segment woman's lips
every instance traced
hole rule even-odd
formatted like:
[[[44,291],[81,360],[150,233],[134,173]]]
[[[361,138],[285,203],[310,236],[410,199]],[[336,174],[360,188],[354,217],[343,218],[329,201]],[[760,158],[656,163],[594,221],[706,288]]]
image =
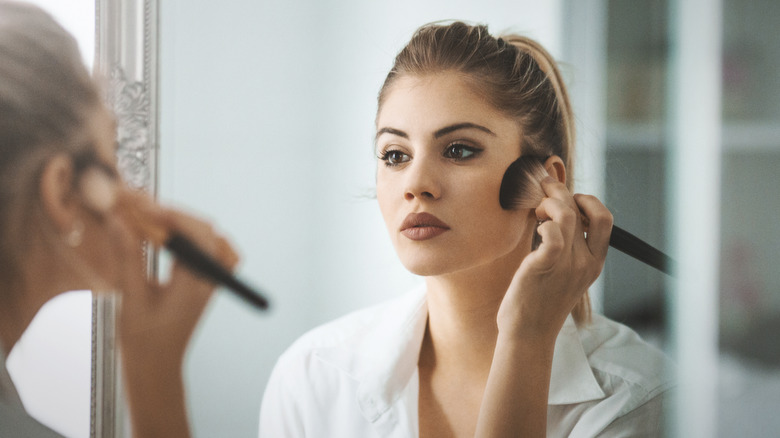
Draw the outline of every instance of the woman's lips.
[[[400,228],[401,234],[412,240],[418,241],[427,240],[435,237],[451,229],[448,225],[430,213],[411,213],[404,220]]]

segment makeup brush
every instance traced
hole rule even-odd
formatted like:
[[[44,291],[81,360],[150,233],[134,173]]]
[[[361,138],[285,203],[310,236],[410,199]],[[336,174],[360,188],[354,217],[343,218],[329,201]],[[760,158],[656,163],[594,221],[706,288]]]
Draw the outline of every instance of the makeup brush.
[[[233,274],[196,246],[191,240],[176,232],[172,232],[168,235],[163,244],[180,262],[196,273],[225,287],[259,309],[266,310],[269,305],[267,299],[258,292],[239,279]]]
[[[509,166],[504,175],[500,189],[499,200],[501,207],[506,210],[537,208],[545,195],[540,183],[548,174],[543,165],[541,158],[532,156],[521,156]],[[674,275],[674,261],[667,255],[632,234],[613,224],[610,237],[609,245],[618,250],[640,261],[669,275]],[[540,243],[538,234],[534,235],[534,248]]]
[[[264,310],[268,308],[268,301],[258,292],[240,280],[232,273],[200,248],[183,234],[173,231],[168,231],[160,227],[155,226],[144,219],[137,210],[131,210],[129,214],[135,224],[152,243],[158,247],[164,247],[173,254],[175,258],[193,272],[227,288],[257,308]]]
[[[227,288],[257,308],[265,310],[269,305],[268,300],[261,294],[243,282],[216,260],[198,247],[195,243],[182,234],[175,231],[170,231],[158,225],[154,224],[142,210],[143,204],[127,200],[123,202],[120,198],[116,182],[110,177],[110,172],[96,168],[91,171],[85,171],[80,181],[81,189],[86,206],[99,213],[105,213],[115,206],[120,209],[127,222],[157,247],[164,247],[171,252],[177,260],[196,274],[201,276]]]

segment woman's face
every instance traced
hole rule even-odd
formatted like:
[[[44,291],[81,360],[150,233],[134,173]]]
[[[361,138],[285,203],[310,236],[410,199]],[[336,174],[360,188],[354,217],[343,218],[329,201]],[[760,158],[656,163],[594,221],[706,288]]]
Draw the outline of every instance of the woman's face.
[[[122,265],[116,252],[121,239],[112,205],[107,204],[101,205],[92,201],[95,192],[115,191],[121,183],[116,167],[115,148],[115,122],[110,112],[101,105],[94,110],[85,128],[91,142],[94,146],[96,155],[94,165],[85,170],[85,174],[75,176],[83,182],[87,172],[95,172],[101,174],[101,178],[94,184],[100,183],[100,187],[82,184],[78,186],[81,192],[79,195],[82,199],[84,228],[82,244],[76,249],[94,274],[109,284],[115,284]]]
[[[396,250],[404,266],[415,274],[427,276],[448,274],[511,257],[518,263],[528,252],[522,248],[530,248],[529,224],[533,219],[529,210],[509,212],[499,206],[499,190],[505,169],[520,155],[521,135],[518,123],[501,113],[482,97],[457,73],[446,72],[432,75],[399,77],[390,88],[377,116],[376,152],[378,157],[377,196],[382,214]]]

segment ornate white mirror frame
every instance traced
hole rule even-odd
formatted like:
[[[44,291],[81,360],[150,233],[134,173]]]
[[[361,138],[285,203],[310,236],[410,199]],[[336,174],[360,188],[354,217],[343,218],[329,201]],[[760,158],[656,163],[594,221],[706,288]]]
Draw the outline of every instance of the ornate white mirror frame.
[[[134,188],[155,195],[157,191],[157,156],[158,144],[157,107],[157,52],[158,0],[96,0],[95,9],[96,22],[95,73],[106,83],[106,103],[115,113],[117,124],[117,154],[119,170],[126,182]],[[116,299],[110,294],[96,294],[93,299],[92,326],[92,380],[90,436],[94,438],[120,438],[126,436],[125,414],[115,332]],[[156,276],[156,254],[150,247],[145,250],[148,276]]]

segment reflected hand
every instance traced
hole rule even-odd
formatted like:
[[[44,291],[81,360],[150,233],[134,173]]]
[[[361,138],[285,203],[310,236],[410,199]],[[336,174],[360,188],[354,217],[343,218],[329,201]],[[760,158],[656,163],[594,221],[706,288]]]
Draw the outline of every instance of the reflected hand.
[[[226,267],[232,270],[238,262],[238,257],[226,240],[217,234],[209,224],[182,213],[161,208],[145,195],[124,189],[119,194],[117,207],[107,217],[119,241],[117,257],[124,261],[117,283],[122,299],[118,324],[125,378],[134,436],[141,436],[190,437],[183,379],[183,359],[190,338],[215,288],[213,284],[174,261],[168,281],[163,284],[147,281],[141,243],[143,239],[155,240],[142,231],[148,226],[167,232],[175,231],[184,235]],[[127,210],[141,212],[134,220]],[[143,218],[145,227],[132,222]]]
[[[125,260],[131,260],[124,272],[121,288],[123,292],[120,331],[123,344],[133,343],[147,347],[157,346],[161,353],[182,355],[192,333],[215,288],[214,284],[175,261],[167,282],[160,284],[145,280],[140,251],[137,243],[139,239],[149,239],[159,245],[159,238],[150,236],[150,229],[165,234],[175,231],[184,235],[228,269],[232,270],[238,262],[238,257],[228,242],[216,233],[211,225],[203,221],[177,211],[165,209],[155,204],[145,195],[127,190],[120,193],[117,211],[122,215],[131,231],[127,244],[123,246]],[[134,216],[128,215],[125,211],[134,211]],[[139,227],[139,217],[145,223]]]

